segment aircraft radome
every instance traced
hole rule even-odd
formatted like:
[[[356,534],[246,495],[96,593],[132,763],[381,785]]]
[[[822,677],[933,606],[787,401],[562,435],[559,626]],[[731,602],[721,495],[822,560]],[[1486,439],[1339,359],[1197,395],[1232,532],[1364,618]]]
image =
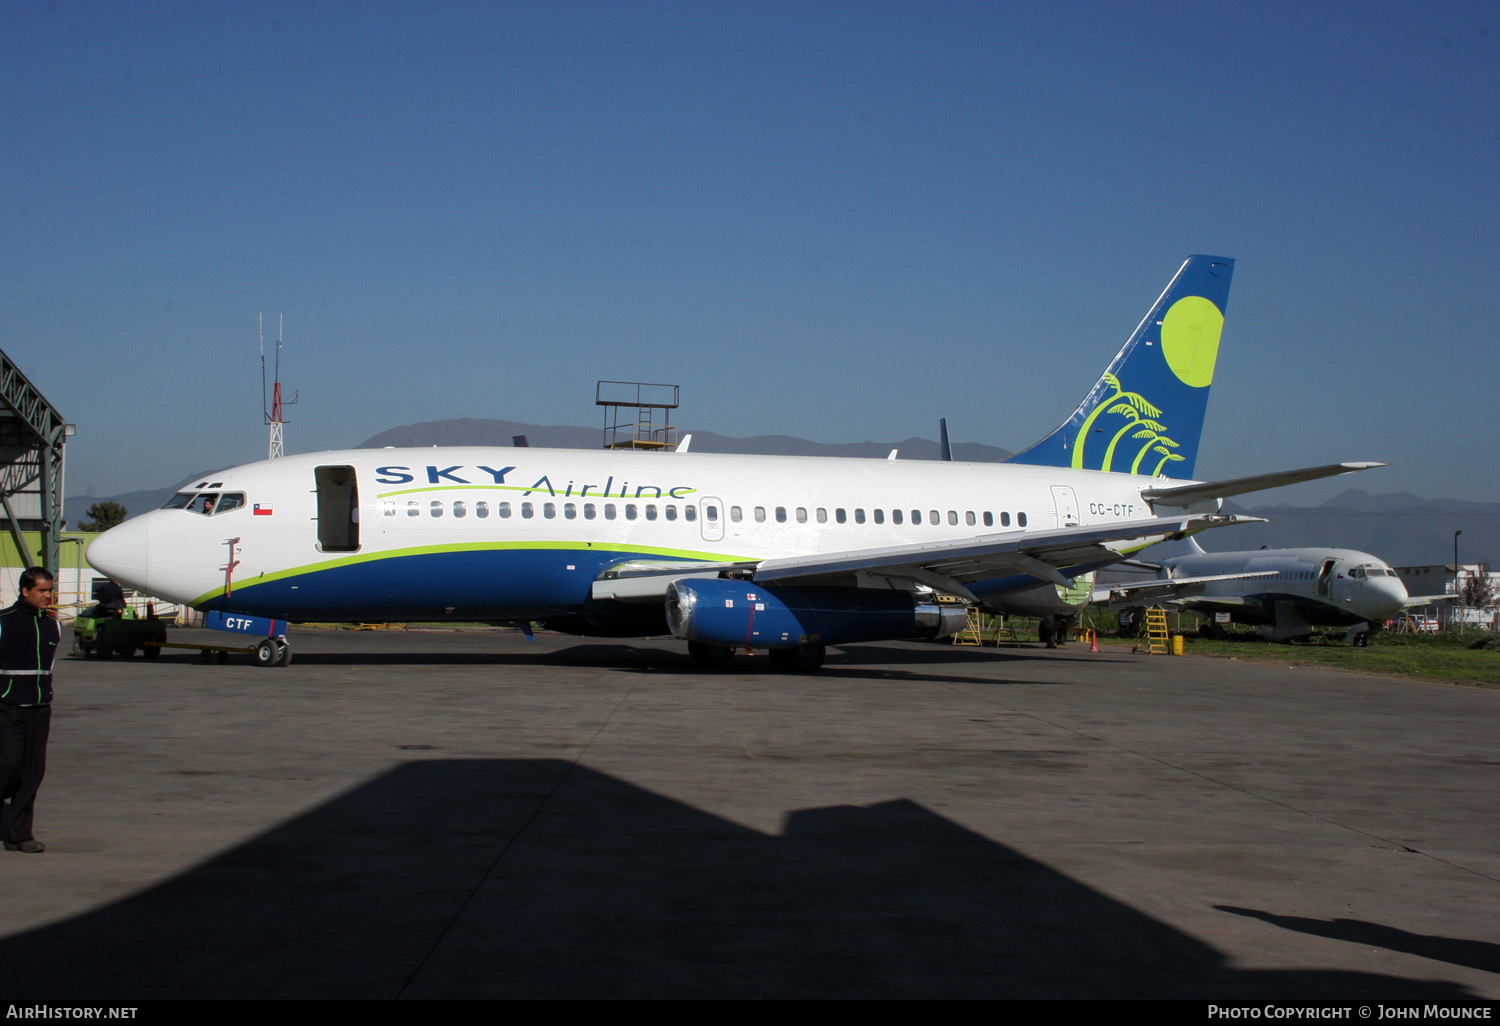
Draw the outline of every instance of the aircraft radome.
[[[350,450],[291,456],[223,470],[182,489],[162,508],[129,520],[98,538],[87,551],[92,566],[141,591],[209,611],[304,621],[536,621],[553,630],[605,636],[676,635],[701,662],[722,662],[737,649],[768,651],[777,669],[814,671],[830,645],[949,634],[964,624],[965,606],[933,601],[944,594],[997,611],[1047,617],[1070,614],[1091,596],[1086,575],[1158,540],[1233,522],[1219,512],[1222,497],[1379,465],[1346,463],[1213,483],[1186,480],[1193,472],[1233,268],[1228,258],[1188,257],[1078,408],[1051,434],[1004,464],[530,448],[445,448]]]

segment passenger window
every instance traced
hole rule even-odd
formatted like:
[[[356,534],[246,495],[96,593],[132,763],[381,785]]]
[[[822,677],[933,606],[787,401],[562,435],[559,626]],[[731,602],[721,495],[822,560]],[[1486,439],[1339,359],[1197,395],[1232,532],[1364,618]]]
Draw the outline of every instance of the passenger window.
[[[795,511],[796,521],[799,523],[807,523],[807,510],[803,507],[797,507]]]
[[[738,506],[731,506],[729,512],[731,521],[737,523],[742,522],[742,509]]]
[[[957,512],[953,510],[949,510],[947,513],[948,523],[951,526],[957,526],[958,520]]]
[[[466,505],[464,501],[458,500],[453,503],[453,516],[457,519],[466,517]]]
[[[972,511],[967,511],[965,514],[965,521],[967,526],[976,526],[976,514]]]
[[[655,521],[657,518],[657,508],[655,504],[646,504],[644,508],[645,514],[645,519],[648,521]]]
[[[787,515],[786,508],[779,506],[775,508],[775,518],[777,523],[785,523],[787,519]]]
[[[664,507],[665,520],[670,521],[677,521],[677,507],[674,505],[668,505]]]
[[[507,519],[511,517],[512,513],[511,504],[507,501],[502,501],[497,504],[497,513],[500,518]]]
[[[761,506],[754,507],[754,518],[755,522],[760,523],[764,522],[766,518],[765,508]]]
[[[940,512],[936,510],[929,510],[929,521],[932,525],[936,526],[941,524]]]
[[[983,516],[983,526],[990,527],[994,526],[994,519],[991,511],[984,511]]]
[[[684,516],[687,521],[695,521],[697,512],[695,506],[689,505],[684,508]],[[709,513],[711,514],[710,519],[717,520],[717,509],[714,507],[709,507]]]
[[[564,518],[571,520],[576,519],[577,515],[577,506],[573,503],[567,503],[563,505]]]
[[[1027,514],[1024,512],[1017,512],[1017,525],[1023,528],[1027,526]]]
[[[583,511],[584,519],[588,520],[592,520],[596,519],[596,506],[592,503],[585,503],[583,506]]]
[[[884,511],[881,509],[874,509],[872,512],[873,516],[873,520],[875,524],[884,524]]]
[[[606,520],[612,521],[616,519],[617,515],[616,506],[612,503],[607,503],[604,507],[604,515]]]
[[[635,504],[625,504],[625,518],[630,521],[633,521],[637,519],[638,512]]]
[[[486,519],[489,515],[489,506],[487,501],[476,501],[475,506],[475,517],[478,519]]]
[[[827,522],[827,512],[826,508],[820,508],[822,507],[816,509],[816,519],[818,523],[823,524]]]
[[[1011,525],[1011,514],[1007,511],[1003,511],[1000,515],[1001,526],[1008,527]]]
[[[420,503],[416,500],[408,500],[407,516],[412,517],[418,517],[420,514]]]
[[[920,509],[913,509],[911,512],[911,523],[914,525],[920,525],[922,522],[922,515]]]
[[[444,510],[442,502],[438,500],[432,500],[429,504],[429,515],[434,518],[442,518]]]
[[[843,508],[836,508],[835,513],[835,518],[837,523],[842,524],[846,523],[847,517],[846,510]]]
[[[855,508],[854,513],[854,519],[856,524],[861,524],[865,523],[865,510],[862,508]]]
[[[893,509],[891,515],[893,524],[898,525],[903,525],[903,511],[899,509]]]
[[[534,507],[532,502],[522,502],[520,505],[520,513],[522,518],[526,519],[530,519],[534,517]]]
[[[394,500],[383,500],[382,507],[384,516],[391,517],[396,516],[397,509]]]
[[[551,502],[547,502],[543,504],[543,516],[547,519],[554,519],[556,516],[556,504]]]

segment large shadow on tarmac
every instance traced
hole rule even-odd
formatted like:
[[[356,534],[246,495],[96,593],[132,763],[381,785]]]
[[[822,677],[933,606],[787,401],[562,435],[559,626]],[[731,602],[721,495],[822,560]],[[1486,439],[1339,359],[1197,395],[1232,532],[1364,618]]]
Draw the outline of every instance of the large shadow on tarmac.
[[[801,811],[790,816],[782,836],[765,835],[568,762],[548,760],[434,760],[409,763],[139,895],[80,917],[0,941],[8,1001],[185,998],[671,997],[1350,998],[1457,999],[1468,995],[1458,986],[1344,972],[1249,972],[1228,968],[1221,954],[1193,938],[910,802]]]

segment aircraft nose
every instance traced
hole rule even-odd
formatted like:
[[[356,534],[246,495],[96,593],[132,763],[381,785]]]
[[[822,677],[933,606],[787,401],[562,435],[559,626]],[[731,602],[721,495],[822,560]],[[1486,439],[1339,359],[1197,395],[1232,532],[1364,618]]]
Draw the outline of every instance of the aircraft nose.
[[[149,561],[149,527],[146,522],[150,514],[128,520],[98,536],[87,548],[85,558],[90,565],[117,582],[148,593],[147,572]]]
[[[1403,584],[1398,578],[1390,577],[1366,578],[1361,599],[1358,604],[1360,614],[1371,620],[1383,620],[1395,615],[1406,601],[1408,594]]]

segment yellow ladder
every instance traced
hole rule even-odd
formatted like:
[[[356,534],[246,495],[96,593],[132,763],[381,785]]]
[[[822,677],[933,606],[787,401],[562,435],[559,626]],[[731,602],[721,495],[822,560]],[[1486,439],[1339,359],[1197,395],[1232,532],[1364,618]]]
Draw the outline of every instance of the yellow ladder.
[[[967,610],[967,620],[965,626],[953,636],[953,644],[960,646],[983,646],[983,639],[981,621],[981,615],[979,609],[971,606]]]
[[[995,615],[986,616],[977,606],[970,606],[967,611],[966,625],[958,632],[953,635],[953,644],[964,646],[983,646],[987,644],[994,646],[1019,644],[1012,629],[1005,625],[1004,617]]]
[[[1147,610],[1141,631],[1131,652],[1140,651],[1143,647],[1151,654],[1170,654],[1170,642],[1166,611],[1159,606]]]

